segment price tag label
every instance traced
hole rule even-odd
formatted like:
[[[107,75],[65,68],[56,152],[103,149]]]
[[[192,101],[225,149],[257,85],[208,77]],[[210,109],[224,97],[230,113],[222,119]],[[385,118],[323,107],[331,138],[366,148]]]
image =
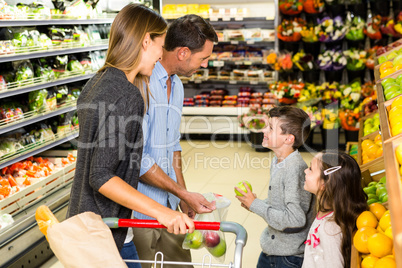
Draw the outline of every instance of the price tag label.
[[[224,21],[230,21],[231,19],[231,17],[224,16],[222,19]]]
[[[248,39],[247,44],[254,44],[256,42],[253,40],[249,40]]]
[[[218,17],[210,17],[210,21],[218,21]]]
[[[235,20],[238,21],[243,21],[243,17],[238,16],[240,17],[235,17]]]
[[[232,40],[234,41],[229,42],[234,45],[238,45],[239,43],[239,41],[236,41]]]
[[[258,81],[250,81],[250,84],[253,85],[258,85]]]
[[[237,65],[241,65],[244,63],[241,61],[235,61],[234,64]]]
[[[230,79],[229,84],[237,84],[237,81],[233,80],[231,80]]]
[[[247,65],[252,65],[252,61],[244,61],[244,63],[242,64]]]
[[[198,79],[196,80],[193,81],[195,82],[193,83],[198,84],[202,83],[202,80]]]
[[[213,61],[212,63],[213,67],[223,67],[224,65],[224,61]]]

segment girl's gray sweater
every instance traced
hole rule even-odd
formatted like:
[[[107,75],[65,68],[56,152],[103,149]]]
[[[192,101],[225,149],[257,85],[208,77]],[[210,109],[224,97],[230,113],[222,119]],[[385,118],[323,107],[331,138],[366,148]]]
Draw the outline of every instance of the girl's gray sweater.
[[[255,199],[251,205],[250,210],[263,218],[268,224],[260,238],[260,242],[263,252],[268,255],[281,256],[296,256],[303,257],[304,249],[304,244],[310,227],[314,219],[313,210],[314,202],[314,198],[312,194],[304,190],[304,183],[305,179],[304,172],[307,166],[297,149],[278,164],[276,155],[271,163],[270,176],[270,180],[268,192],[268,198],[264,200],[259,199]]]

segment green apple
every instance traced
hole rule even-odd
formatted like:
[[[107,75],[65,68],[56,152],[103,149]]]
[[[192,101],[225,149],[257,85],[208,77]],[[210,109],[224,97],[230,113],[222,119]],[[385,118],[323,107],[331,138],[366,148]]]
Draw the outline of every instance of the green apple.
[[[373,119],[379,119],[380,117],[379,118],[379,113],[375,113],[377,114],[374,114]]]
[[[401,75],[397,75],[399,76],[397,77],[395,82],[398,84],[401,84],[402,80],[402,74],[399,74]]]
[[[384,92],[385,92],[391,88],[395,87],[399,87],[400,89],[400,84],[395,82],[393,83],[387,83],[384,87],[383,85]]]
[[[193,249],[197,249],[201,247],[203,243],[203,236],[202,232],[198,230],[194,230],[194,231],[195,232],[186,234],[184,241],[184,244],[188,246],[188,248]]]
[[[385,186],[378,186],[376,190],[376,194],[379,198],[383,193],[387,193],[387,190]]]
[[[373,126],[377,126],[380,125],[380,122],[378,118],[375,118],[373,121]]]
[[[398,90],[398,91],[389,92],[386,94],[385,95],[385,99],[388,100],[389,100],[395,97],[400,95],[401,93],[402,92]]]
[[[377,199],[378,201],[378,197],[374,194],[369,194],[371,193],[367,194],[369,200],[370,199]]]
[[[393,98],[390,96],[392,95],[397,96],[394,94],[400,91],[400,87],[396,85],[395,85],[393,86],[392,86],[388,88],[386,89],[388,90],[384,90],[384,95],[386,100]]]
[[[364,121],[364,125],[372,125],[373,123],[373,118],[368,118]]]
[[[402,55],[400,55],[396,56],[393,60],[393,66],[395,66],[401,64],[402,64]]]
[[[388,194],[386,194],[380,199],[382,203],[384,203],[388,201]]]
[[[395,51],[391,51],[393,52],[389,52],[391,53],[386,56],[387,60],[391,60],[392,59],[398,55]]]
[[[386,61],[387,61],[387,58],[383,55],[379,57],[378,60],[379,64],[381,64]]]
[[[250,183],[246,181],[245,181],[241,182],[240,182],[235,186],[239,188],[244,192],[247,193],[247,190],[245,186],[244,186],[243,182],[246,183],[251,191],[252,191],[252,187]],[[243,196],[239,191],[235,189],[235,192],[237,196]]]
[[[367,187],[364,187],[363,189],[366,194],[376,194],[376,186],[371,186]]]
[[[226,251],[226,243],[224,239],[221,239],[219,244],[216,246],[212,248],[207,247],[208,251],[215,257],[220,257],[224,255]]]
[[[385,78],[385,79],[381,81],[381,85],[384,87],[389,83],[395,83],[396,79],[391,77],[387,78]]]
[[[383,177],[379,180],[379,183],[386,184],[386,177],[385,176]]]
[[[369,183],[368,186],[376,186],[377,184],[377,182],[375,181],[373,181]]]

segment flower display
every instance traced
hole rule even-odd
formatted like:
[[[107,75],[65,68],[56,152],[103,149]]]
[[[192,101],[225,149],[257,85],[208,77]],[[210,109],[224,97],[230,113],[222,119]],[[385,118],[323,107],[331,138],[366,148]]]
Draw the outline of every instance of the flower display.
[[[394,25],[394,29],[398,34],[402,34],[402,12],[400,12],[397,17],[396,20],[396,24]]]
[[[321,109],[317,106],[304,106],[300,108],[305,111],[308,115],[310,119],[311,123],[311,129],[315,128],[316,126],[320,126],[323,122],[322,117],[322,113]]]
[[[339,112],[337,105],[333,104],[335,105],[329,105],[322,109],[322,113],[323,123],[322,125],[324,129],[336,129],[340,127],[340,123]]]
[[[292,61],[296,67],[302,71],[305,71],[317,69],[317,65],[314,60],[313,56],[311,54],[307,54],[302,50],[301,50],[293,56]]]
[[[401,37],[402,35],[395,30],[395,23],[393,19],[389,19],[386,24],[381,26],[380,28],[383,35],[384,34],[393,37]]]
[[[266,60],[267,62],[271,67],[273,69],[277,71],[285,71],[283,72],[291,71],[293,67],[292,56],[292,54],[287,52],[278,53],[273,50],[271,50],[268,55]]]
[[[367,59],[365,64],[367,68],[373,70],[374,68],[375,63],[374,59],[376,51],[382,46],[375,46],[366,50],[367,55]]]
[[[300,95],[298,99],[298,103],[303,103],[303,105],[310,106],[309,104],[311,103],[315,103],[318,101],[316,100],[321,100],[322,95],[318,87],[311,83],[307,83],[305,87],[301,90]]]
[[[341,70],[346,66],[347,62],[347,60],[342,51],[341,51],[328,50],[318,56],[318,65],[321,70],[328,71],[336,71]]]
[[[280,0],[279,3],[279,9],[281,12],[282,13],[288,15],[296,15],[302,12],[303,8],[303,4],[304,0]]]
[[[262,132],[265,127],[267,126],[268,122],[268,112],[269,110],[262,108],[260,108],[250,107],[249,111],[239,116],[238,119],[240,127],[245,128],[253,132]]]
[[[299,18],[296,18],[288,20],[286,19],[282,20],[281,24],[278,26],[277,31],[277,35],[280,40],[287,42],[296,42],[300,40],[301,36],[300,32],[301,32],[306,23],[303,19]]]
[[[367,22],[367,24],[364,30],[364,34],[365,34],[371,39],[377,40],[382,39],[381,29],[380,31],[382,19],[380,15],[377,15],[372,18],[372,22]]]
[[[300,33],[304,42],[308,42],[310,43],[319,41],[318,36],[320,28],[318,26],[314,25],[311,26],[307,25],[306,27],[305,25]]]
[[[306,13],[314,14],[323,12],[324,6],[324,1],[320,0],[305,0],[305,1],[303,4],[303,8]]]
[[[322,102],[325,104],[329,104],[335,102],[341,98],[342,94],[339,90],[339,83],[337,82],[329,83],[327,82],[316,86],[318,91],[320,92],[322,98]]]
[[[346,22],[347,29],[348,29],[346,34],[345,36],[347,39],[356,41],[357,40],[363,40],[364,38],[364,32],[365,22],[361,17],[357,16],[354,17],[348,16]]]
[[[341,94],[342,92],[341,100],[340,104],[341,108],[352,110],[359,106],[359,105],[361,101],[361,84],[358,80],[347,85],[342,85],[340,88]]]
[[[339,111],[339,116],[342,128],[349,131],[358,131],[359,129],[358,125],[360,117],[360,109],[358,108],[354,108],[356,109],[341,109],[340,113]]]
[[[367,52],[364,50],[360,50],[352,48],[343,52],[347,60],[347,63],[346,68],[353,71],[362,70],[365,68],[365,64],[367,60]]]
[[[280,103],[287,104],[291,104],[296,102],[300,95],[301,90],[305,87],[305,83],[298,83],[280,82],[271,83],[269,87],[272,93],[273,93]]]
[[[319,35],[319,41],[324,42],[331,42],[343,39],[346,33],[347,29],[344,24],[342,18],[339,16],[337,16],[333,19],[327,16],[321,19],[316,20],[318,21],[319,32],[318,37]]]

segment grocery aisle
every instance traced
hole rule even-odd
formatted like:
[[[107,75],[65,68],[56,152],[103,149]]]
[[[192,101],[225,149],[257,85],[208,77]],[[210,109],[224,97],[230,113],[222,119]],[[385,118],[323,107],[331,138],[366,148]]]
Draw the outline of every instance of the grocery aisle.
[[[268,190],[269,176],[269,168],[273,154],[272,152],[263,153],[257,152],[244,142],[232,141],[219,141],[215,142],[207,141],[194,141],[188,140],[181,143],[183,151],[183,168],[188,190],[203,193],[212,192],[220,194],[230,199],[232,203],[228,212],[227,221],[232,221],[237,222],[244,226],[248,233],[248,241],[243,253],[243,268],[250,268],[255,267],[261,250],[259,243],[259,237],[266,224],[261,218],[241,207],[235,196],[233,189],[234,185],[241,180],[245,180],[249,181],[258,197],[265,198]],[[232,234],[225,234],[228,246],[225,263],[227,263],[234,258],[234,240],[235,236]],[[201,262],[203,255],[208,252],[204,249],[192,251],[194,262]],[[59,268],[63,266],[53,260],[41,268]],[[302,154],[305,161],[309,164],[312,158],[312,154],[304,152]],[[217,262],[213,258],[212,262]]]

